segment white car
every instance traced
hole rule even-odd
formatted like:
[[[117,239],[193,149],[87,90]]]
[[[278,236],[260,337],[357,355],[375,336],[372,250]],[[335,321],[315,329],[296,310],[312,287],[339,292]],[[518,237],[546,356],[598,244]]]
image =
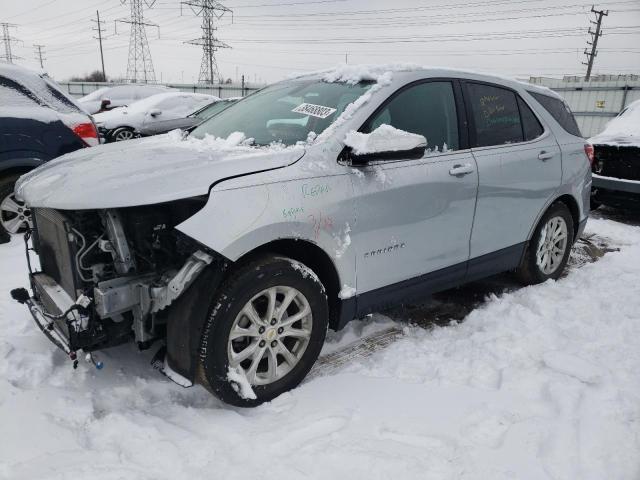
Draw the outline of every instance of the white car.
[[[106,142],[121,141],[130,139],[139,136],[147,136],[166,132],[178,128],[185,128],[184,122],[187,116],[204,107],[221,100],[213,95],[178,92],[168,92],[149,97],[134,103],[127,107],[118,108],[94,115],[95,121]]]
[[[160,93],[164,93],[176,90],[160,85],[150,85],[144,84],[140,85],[134,84],[118,85],[111,87],[103,87],[77,100],[86,112],[90,114],[94,114],[115,108],[129,105],[137,101]]]

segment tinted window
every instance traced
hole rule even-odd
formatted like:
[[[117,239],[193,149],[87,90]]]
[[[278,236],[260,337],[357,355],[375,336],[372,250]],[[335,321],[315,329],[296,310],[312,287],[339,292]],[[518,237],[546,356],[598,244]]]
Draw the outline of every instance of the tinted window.
[[[523,133],[518,106],[516,94],[509,90],[498,87],[482,84],[468,83],[467,88],[469,100],[475,125],[475,146],[479,147],[514,143],[523,141]]]
[[[533,140],[543,134],[544,129],[533,112],[523,100],[519,96],[517,100],[520,112],[523,131],[525,141]]]
[[[444,150],[458,149],[458,127],[455,100],[452,84],[448,82],[427,82],[412,86],[398,93],[371,119],[363,129],[365,133],[371,132],[382,124],[387,124],[404,131],[422,135],[427,139],[427,148],[431,149]]]
[[[574,117],[567,104],[559,98],[554,97],[534,92],[529,92],[551,115],[562,127],[564,130],[573,135],[582,136]]]

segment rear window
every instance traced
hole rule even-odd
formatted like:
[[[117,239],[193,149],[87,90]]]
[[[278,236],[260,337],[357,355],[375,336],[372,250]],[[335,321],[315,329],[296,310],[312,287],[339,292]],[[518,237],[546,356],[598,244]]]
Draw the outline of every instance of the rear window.
[[[564,101],[558,98],[530,91],[529,92],[549,113],[561,126],[564,130],[573,135],[583,137],[573,115],[568,106]]]
[[[17,107],[40,106],[40,103],[36,97],[29,91],[15,81],[0,76],[0,107]]]

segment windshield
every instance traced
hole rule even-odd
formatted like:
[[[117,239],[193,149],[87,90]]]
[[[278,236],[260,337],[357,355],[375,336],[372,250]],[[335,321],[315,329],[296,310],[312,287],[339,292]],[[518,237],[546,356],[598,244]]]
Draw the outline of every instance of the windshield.
[[[374,82],[369,82],[350,85],[343,83],[330,83],[319,80],[299,80],[277,84],[265,88],[235,103],[204,122],[193,131],[191,135],[201,139],[208,134],[226,139],[232,132],[243,132],[247,138],[252,138],[256,145],[267,145],[273,142],[280,142],[286,145],[292,145],[300,141],[306,141],[311,132],[319,134],[338,118],[345,108],[363,94]]]

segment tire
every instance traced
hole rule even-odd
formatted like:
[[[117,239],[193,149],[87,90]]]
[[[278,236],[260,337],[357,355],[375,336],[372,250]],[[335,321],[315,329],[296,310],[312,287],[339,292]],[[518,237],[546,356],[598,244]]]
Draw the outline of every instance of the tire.
[[[558,279],[562,274],[568,260],[574,236],[574,225],[571,213],[566,205],[560,201],[549,207],[536,227],[529,243],[520,267],[516,272],[518,277],[523,283],[528,285],[541,283],[549,279]],[[557,239],[547,238],[548,234],[555,235]]]
[[[0,243],[6,243],[10,241],[11,235],[23,233],[31,226],[31,222],[30,211],[24,207],[24,203],[17,200],[14,195],[14,185],[19,176],[14,176],[0,179]]]
[[[215,294],[204,326],[200,352],[201,380],[212,393],[226,403],[242,407],[253,407],[270,400],[298,385],[310,370],[318,357],[325,339],[328,323],[328,305],[324,287],[314,273],[301,263],[284,257],[266,256],[244,265],[230,275]],[[280,314],[277,309],[285,299],[291,298],[290,305]],[[287,319],[297,315],[302,318],[287,326]],[[275,305],[272,315],[268,315],[270,304]],[[236,339],[229,339],[233,328]],[[272,316],[272,321],[266,321],[266,316]],[[247,384],[251,385],[252,392],[246,389]],[[289,355],[284,355],[283,345]]]
[[[112,131],[111,135],[111,141],[116,142],[123,141],[132,139],[136,137],[134,130],[128,127],[119,127]]]

